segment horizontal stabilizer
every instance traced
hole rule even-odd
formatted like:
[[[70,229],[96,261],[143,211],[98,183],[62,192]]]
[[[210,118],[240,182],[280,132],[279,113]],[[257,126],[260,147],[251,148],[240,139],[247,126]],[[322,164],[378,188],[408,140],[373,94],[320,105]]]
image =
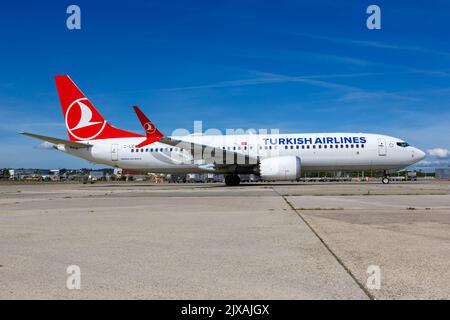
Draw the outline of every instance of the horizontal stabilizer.
[[[58,145],[58,144],[62,144],[70,147],[77,148],[88,148],[92,145],[71,141],[57,138],[45,136],[29,133],[23,132],[19,132],[19,134],[25,135],[31,137],[45,141]]]

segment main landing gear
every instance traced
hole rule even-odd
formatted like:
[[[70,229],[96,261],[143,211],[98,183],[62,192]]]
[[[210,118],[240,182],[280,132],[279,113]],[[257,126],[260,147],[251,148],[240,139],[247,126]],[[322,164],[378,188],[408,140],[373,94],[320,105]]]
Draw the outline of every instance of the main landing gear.
[[[390,180],[385,171],[382,178],[382,183],[385,184],[389,184]]]
[[[239,185],[240,181],[240,177],[237,175],[228,175],[226,176],[225,177],[225,184],[228,186],[235,186]]]

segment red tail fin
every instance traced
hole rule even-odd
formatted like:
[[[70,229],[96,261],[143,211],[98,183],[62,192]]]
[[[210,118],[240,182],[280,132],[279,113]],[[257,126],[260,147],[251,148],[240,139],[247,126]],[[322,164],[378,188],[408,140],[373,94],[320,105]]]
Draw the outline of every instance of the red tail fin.
[[[55,80],[57,89],[62,109],[69,138],[72,141],[84,141],[98,139],[120,138],[131,137],[142,137],[141,135],[119,129],[110,125],[72,81],[68,75],[56,75]]]
[[[139,145],[135,146],[139,148],[157,141],[164,137],[164,136],[152,123],[145,115],[137,106],[133,106],[134,109],[146,133],[147,139],[142,142]]]

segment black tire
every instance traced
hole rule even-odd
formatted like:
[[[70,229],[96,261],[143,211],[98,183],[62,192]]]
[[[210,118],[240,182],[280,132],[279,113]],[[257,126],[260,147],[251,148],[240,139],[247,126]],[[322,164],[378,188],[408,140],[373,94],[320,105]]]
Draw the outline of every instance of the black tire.
[[[389,184],[390,180],[388,177],[383,177],[382,179],[382,183],[385,184]]]
[[[232,177],[231,175],[227,175],[226,177],[225,175],[225,183],[227,186],[231,186],[232,184]]]
[[[235,186],[239,185],[240,181],[240,179],[238,175],[229,175],[225,177],[225,184],[228,186]]]

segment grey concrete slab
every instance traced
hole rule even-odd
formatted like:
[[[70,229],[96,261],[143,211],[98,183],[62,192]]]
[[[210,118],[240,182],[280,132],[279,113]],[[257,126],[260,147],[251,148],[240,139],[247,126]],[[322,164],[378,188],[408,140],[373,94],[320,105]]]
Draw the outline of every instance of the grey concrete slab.
[[[0,299],[30,298],[156,298],[188,298],[321,299],[334,298],[341,299],[368,298],[358,286],[366,284],[368,265],[378,265],[381,269],[381,290],[367,290],[371,296],[381,299],[427,298],[450,299],[448,264],[450,260],[449,206],[450,182],[416,182],[385,185],[370,183],[288,183],[244,185],[236,188],[227,188],[220,184],[195,184],[101,183],[92,185],[70,184],[0,184]],[[66,275],[65,268],[70,264],[80,265],[82,272],[82,291],[70,291],[65,288]]]
[[[450,195],[434,195],[426,188],[422,188],[417,184],[411,184],[411,191],[420,191],[421,195],[398,195],[394,192],[388,196],[373,195],[359,196],[326,196],[288,196],[287,199],[294,207],[298,208],[297,212],[304,218],[358,280],[365,285],[368,277],[367,268],[371,265],[378,265],[381,271],[381,286],[379,290],[369,290],[374,297],[380,299],[450,299],[450,274],[448,270],[450,258]],[[448,183],[436,183],[441,190],[446,190]]]
[[[366,195],[364,196],[299,196],[287,197],[290,203],[296,208],[303,210],[309,209],[316,210],[356,210],[379,209],[387,210],[392,209],[406,210],[423,209],[443,209],[450,210],[450,195],[416,195],[412,196],[408,195]]]
[[[368,298],[355,281],[283,199],[268,186],[261,185],[226,188],[220,185],[164,185],[122,184],[84,186],[75,184],[0,185],[0,299],[7,299],[61,299],[115,298],[184,299],[363,299]],[[81,291],[66,290],[66,267],[72,263],[81,267]]]

